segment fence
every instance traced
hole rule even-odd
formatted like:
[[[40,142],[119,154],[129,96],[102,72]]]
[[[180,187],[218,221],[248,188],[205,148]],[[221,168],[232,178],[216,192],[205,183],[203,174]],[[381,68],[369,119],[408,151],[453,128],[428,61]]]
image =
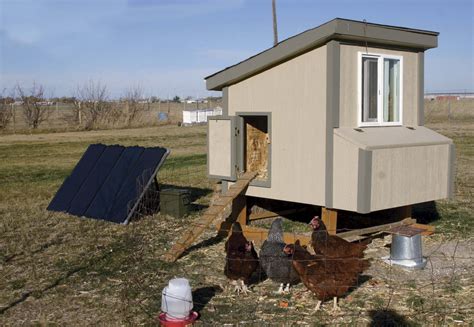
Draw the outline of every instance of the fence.
[[[201,109],[211,109],[221,105],[220,101],[209,100],[207,103],[194,103],[190,104],[186,103],[164,102],[138,104],[143,107],[138,113],[138,117],[135,118],[131,125],[136,127],[141,126],[152,126],[162,124],[176,124],[183,121],[183,111]],[[73,105],[57,103],[43,108],[47,111],[46,118],[38,127],[39,130],[79,130],[84,128],[84,123],[79,116]],[[95,128],[107,129],[124,127],[129,125],[127,120],[128,116],[127,107],[124,103],[112,103],[117,111],[116,116],[98,124]],[[23,109],[21,105],[10,105],[9,107],[12,113],[12,117],[5,130],[8,132],[18,132],[29,130],[29,126],[23,114]]]

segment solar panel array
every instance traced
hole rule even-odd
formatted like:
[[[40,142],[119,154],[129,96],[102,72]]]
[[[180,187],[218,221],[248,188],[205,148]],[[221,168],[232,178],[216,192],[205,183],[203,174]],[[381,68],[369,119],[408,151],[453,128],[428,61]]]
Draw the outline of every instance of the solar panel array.
[[[51,211],[67,212],[73,215],[105,220],[120,223],[127,223],[133,215],[145,193],[150,186],[154,186],[156,174],[169,153],[168,149],[160,147],[145,148],[136,146],[128,147],[113,145],[94,144],[89,146],[70,175],[64,182],[49,205],[47,209]]]

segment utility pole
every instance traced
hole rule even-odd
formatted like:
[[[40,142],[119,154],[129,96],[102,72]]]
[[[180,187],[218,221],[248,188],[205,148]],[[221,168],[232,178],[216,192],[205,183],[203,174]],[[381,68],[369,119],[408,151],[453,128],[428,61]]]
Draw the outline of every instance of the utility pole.
[[[272,0],[272,4],[273,20],[273,27],[274,41],[274,45],[275,47],[278,43],[278,37],[277,24],[276,7],[276,0]]]

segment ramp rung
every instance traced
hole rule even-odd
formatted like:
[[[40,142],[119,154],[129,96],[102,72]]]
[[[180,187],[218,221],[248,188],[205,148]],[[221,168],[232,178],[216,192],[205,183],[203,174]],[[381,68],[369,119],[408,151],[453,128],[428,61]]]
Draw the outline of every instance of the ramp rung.
[[[242,194],[248,186],[250,182],[257,174],[253,172],[249,172],[242,175],[235,184],[231,186],[230,191],[216,199],[211,207],[206,210],[202,216],[198,217],[198,221],[192,224],[188,230],[183,234],[171,248],[169,251],[162,256],[163,261],[172,262],[177,260],[186,249],[190,247],[193,242],[212,224],[219,220],[224,221],[232,212],[232,204],[235,198]]]

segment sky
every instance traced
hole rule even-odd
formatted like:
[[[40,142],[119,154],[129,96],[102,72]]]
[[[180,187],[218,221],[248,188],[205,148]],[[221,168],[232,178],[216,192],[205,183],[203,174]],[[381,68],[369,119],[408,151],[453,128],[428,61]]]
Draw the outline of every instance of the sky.
[[[271,0],[0,0],[0,89],[10,89],[17,83],[28,86],[35,82],[44,85],[50,96],[72,96],[77,87],[91,80],[107,85],[111,97],[121,97],[129,87],[140,85],[147,96],[171,97],[175,95],[198,97],[221,94],[206,91],[204,77],[266,49],[273,45]],[[425,52],[425,92],[474,90],[474,0],[285,0],[277,0],[279,41],[338,17],[429,30],[440,32],[437,48]]]

